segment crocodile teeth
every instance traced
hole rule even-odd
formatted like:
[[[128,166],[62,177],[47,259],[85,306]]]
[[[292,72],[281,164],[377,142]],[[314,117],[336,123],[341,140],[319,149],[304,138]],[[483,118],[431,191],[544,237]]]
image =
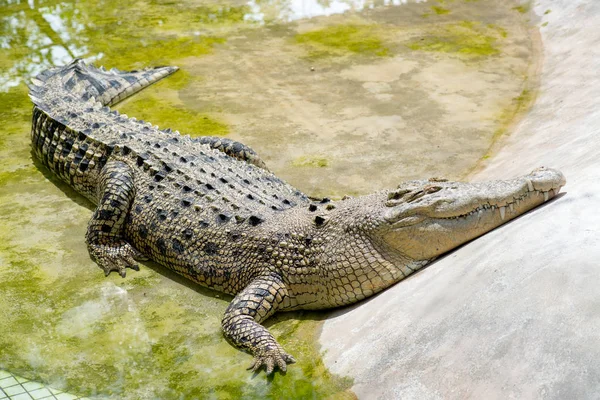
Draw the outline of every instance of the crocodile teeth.
[[[549,197],[549,192],[547,191],[542,193],[544,194],[544,201],[548,201]]]
[[[533,182],[532,184],[531,180],[527,179],[528,190],[531,192],[534,191]]]
[[[506,208],[507,207],[504,206],[500,207],[500,215],[502,220],[506,219],[505,218]]]
[[[514,212],[514,203],[510,203],[509,206],[509,208],[511,212]]]

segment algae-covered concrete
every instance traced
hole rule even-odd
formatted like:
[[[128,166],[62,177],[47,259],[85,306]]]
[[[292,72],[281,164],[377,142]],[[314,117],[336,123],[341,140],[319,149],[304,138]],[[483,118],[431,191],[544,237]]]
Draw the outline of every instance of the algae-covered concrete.
[[[537,58],[536,40],[523,15],[512,9],[516,2],[481,1],[461,1],[444,2],[447,14],[432,13],[432,3],[405,1],[397,7],[365,5],[363,12],[302,19],[290,24],[267,25],[266,29],[249,31],[228,40],[227,45],[207,56],[187,61],[189,70],[211,76],[181,91],[181,98],[188,107],[201,111],[208,109],[230,124],[230,136],[254,147],[273,171],[305,192],[317,196],[338,197],[363,194],[396,185],[403,180],[443,175],[456,179],[469,170],[488,150],[490,145],[514,118],[515,112],[523,107],[523,91],[535,91]]]
[[[238,30],[256,28],[251,24],[245,24],[233,8],[214,6],[204,8],[187,1],[170,6],[157,2],[137,3],[125,19],[119,1],[75,2],[49,0],[32,2],[12,1],[0,7],[0,210],[0,369],[79,395],[120,399],[245,398],[324,397],[344,393],[351,383],[348,379],[330,374],[323,365],[315,338],[321,316],[309,313],[296,314],[293,319],[283,316],[269,321],[269,327],[283,344],[300,359],[294,369],[274,380],[245,371],[252,358],[228,344],[221,334],[220,321],[230,298],[193,285],[151,263],[146,263],[140,271],[123,279],[116,275],[105,278],[87,253],[84,237],[92,206],[54,178],[32,160],[29,134],[32,108],[24,81],[49,66],[63,64],[75,56],[112,66],[131,68],[168,63],[183,66],[183,59],[204,57]],[[225,135],[229,126],[214,115],[186,108],[177,93],[203,78],[184,69],[170,79],[162,81],[138,100],[122,107],[133,115],[173,128],[194,129],[203,135]],[[202,13],[213,16],[208,24],[202,21]],[[204,29],[204,35],[195,35],[195,29]]]
[[[321,337],[327,365],[335,372],[354,377],[353,389],[360,398],[419,399],[597,399],[600,392],[600,269],[600,188],[598,155],[600,151],[600,54],[597,47],[600,42],[600,3],[580,0],[540,1],[533,5],[529,15],[540,27],[545,54],[538,100],[518,128],[471,178],[477,180],[509,177],[521,174],[541,165],[561,169],[568,179],[562,196],[453,252],[412,277],[353,309],[340,310],[325,322]]]

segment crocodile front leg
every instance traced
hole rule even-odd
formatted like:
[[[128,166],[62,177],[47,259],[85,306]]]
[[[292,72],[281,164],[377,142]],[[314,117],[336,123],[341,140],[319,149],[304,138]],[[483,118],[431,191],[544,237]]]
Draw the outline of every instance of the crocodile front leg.
[[[237,295],[228,307],[222,321],[222,327],[226,338],[236,346],[245,350],[254,355],[254,362],[248,369],[256,371],[265,366],[267,374],[271,374],[276,366],[282,371],[286,371],[286,364],[295,362],[294,358],[285,352],[268,330],[259,324],[274,313],[287,295],[287,289],[279,276],[274,274],[268,276],[256,278],[241,292]]]
[[[208,145],[212,148],[220,151],[232,157],[246,162],[268,171],[268,169],[265,163],[252,148],[242,143],[221,137],[204,136],[192,140],[200,143]]]
[[[104,271],[107,277],[111,271],[116,271],[125,278],[127,266],[135,270],[140,270],[135,260],[145,258],[123,238],[123,225],[135,194],[134,185],[131,169],[128,165],[120,161],[113,161],[106,164],[99,177],[98,196],[98,205],[88,225],[86,240],[90,254]]]

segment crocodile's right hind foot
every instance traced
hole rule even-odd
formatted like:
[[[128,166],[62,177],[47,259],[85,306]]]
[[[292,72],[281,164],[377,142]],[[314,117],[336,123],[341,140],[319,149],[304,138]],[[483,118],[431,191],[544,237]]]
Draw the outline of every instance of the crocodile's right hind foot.
[[[222,322],[223,332],[226,338],[236,346],[245,350],[254,355],[254,360],[249,369],[256,373],[264,368],[267,375],[271,375],[277,367],[284,374],[287,369],[287,365],[295,362],[294,358],[285,352],[282,347],[273,336],[261,323],[274,313],[288,295],[288,289],[279,275],[275,274],[268,274],[255,279],[234,298],[225,312]]]
[[[291,364],[296,362],[294,357],[286,353],[280,345],[275,346],[264,349],[259,349],[256,351],[252,365],[247,369],[256,372],[260,371],[264,366],[267,375],[271,375],[274,371],[276,366],[281,371],[285,373],[287,370],[287,364]]]

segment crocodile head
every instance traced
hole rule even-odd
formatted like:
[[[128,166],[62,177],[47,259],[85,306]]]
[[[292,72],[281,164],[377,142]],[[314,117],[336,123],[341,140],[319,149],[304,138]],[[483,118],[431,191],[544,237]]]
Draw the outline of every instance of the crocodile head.
[[[386,243],[406,256],[414,260],[430,260],[489,231],[547,201],[557,195],[560,189],[566,182],[565,177],[559,171],[542,167],[525,176],[516,179],[478,183],[463,183],[434,179],[427,181],[411,181],[403,183],[395,190],[388,193],[384,215],[383,236]]]

